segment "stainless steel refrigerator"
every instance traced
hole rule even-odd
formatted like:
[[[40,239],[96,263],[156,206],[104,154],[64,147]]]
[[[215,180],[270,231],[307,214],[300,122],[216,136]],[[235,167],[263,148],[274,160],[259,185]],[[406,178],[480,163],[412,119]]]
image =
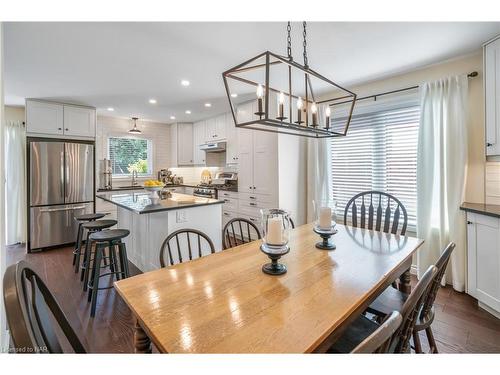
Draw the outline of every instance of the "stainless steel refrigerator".
[[[28,172],[29,228],[28,251],[71,243],[75,241],[78,224],[74,219],[75,215],[94,212],[94,143],[78,142],[67,142],[55,140],[28,139]]]

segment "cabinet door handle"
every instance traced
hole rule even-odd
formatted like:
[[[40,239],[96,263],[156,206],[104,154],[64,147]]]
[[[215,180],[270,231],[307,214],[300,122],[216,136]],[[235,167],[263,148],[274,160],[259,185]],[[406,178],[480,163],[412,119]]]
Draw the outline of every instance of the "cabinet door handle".
[[[249,196],[250,199],[255,199],[257,198],[253,196]]]
[[[256,188],[254,185],[253,187],[254,191]]]
[[[58,130],[62,130],[61,126],[60,128],[59,126]]]
[[[250,204],[249,202],[250,206],[256,206],[256,203],[251,202]]]
[[[226,199],[224,199],[224,202],[229,203],[230,203],[230,200]]]
[[[69,129],[67,128],[65,128],[65,131],[69,131]]]
[[[493,146],[493,144],[488,142],[487,144],[486,142],[486,146],[489,147]]]
[[[230,214],[225,212],[223,214],[226,216],[230,216]]]
[[[467,221],[468,226],[469,225],[473,224],[473,222],[469,221]]]

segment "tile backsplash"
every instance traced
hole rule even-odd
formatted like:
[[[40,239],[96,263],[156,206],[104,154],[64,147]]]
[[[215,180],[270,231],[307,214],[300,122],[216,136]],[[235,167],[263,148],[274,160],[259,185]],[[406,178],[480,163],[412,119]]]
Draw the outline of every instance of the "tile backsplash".
[[[486,196],[486,204],[491,204],[500,205],[500,162],[486,162],[485,184]]]
[[[201,179],[201,173],[205,170],[209,170],[211,174],[212,179],[214,179],[217,172],[226,171],[232,171],[236,172],[236,169],[231,168],[213,167],[207,167],[202,166],[198,167],[182,167],[168,168],[175,175],[183,177],[185,184],[195,185],[200,183]]]

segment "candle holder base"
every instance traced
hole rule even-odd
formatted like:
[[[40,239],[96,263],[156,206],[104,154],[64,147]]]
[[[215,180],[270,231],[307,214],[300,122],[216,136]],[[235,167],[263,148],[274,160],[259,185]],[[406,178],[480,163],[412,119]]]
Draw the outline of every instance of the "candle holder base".
[[[267,263],[262,266],[262,271],[267,274],[272,275],[281,275],[287,272],[287,269],[285,265],[277,262],[281,257],[289,252],[289,246],[285,245],[277,250],[280,252],[271,252],[270,247],[263,243],[260,248],[262,252],[268,256],[271,260],[271,263]]]
[[[287,119],[287,117],[281,116],[275,118],[278,120],[283,121]]]
[[[300,125],[304,123],[304,121],[295,121],[294,123],[298,125]]]
[[[261,119],[265,114],[266,113],[262,111],[258,111],[254,113],[256,115],[260,117]]]
[[[315,233],[319,234],[322,239],[322,242],[317,242],[315,245],[316,248],[323,250],[332,250],[336,249],[336,246],[334,242],[330,239],[333,235],[337,233],[338,231],[332,227],[333,228],[329,231],[322,230],[315,227],[313,230]]]

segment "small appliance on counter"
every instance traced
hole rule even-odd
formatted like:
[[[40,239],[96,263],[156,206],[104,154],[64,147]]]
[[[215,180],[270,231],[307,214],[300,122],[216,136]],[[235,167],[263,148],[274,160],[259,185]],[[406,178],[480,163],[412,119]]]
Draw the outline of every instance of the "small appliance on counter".
[[[99,161],[99,189],[102,190],[112,190],[112,171],[111,160],[105,158]]]
[[[159,172],[158,170],[157,179],[165,184],[172,184],[171,180],[172,174],[172,172],[166,169],[161,169]]]

